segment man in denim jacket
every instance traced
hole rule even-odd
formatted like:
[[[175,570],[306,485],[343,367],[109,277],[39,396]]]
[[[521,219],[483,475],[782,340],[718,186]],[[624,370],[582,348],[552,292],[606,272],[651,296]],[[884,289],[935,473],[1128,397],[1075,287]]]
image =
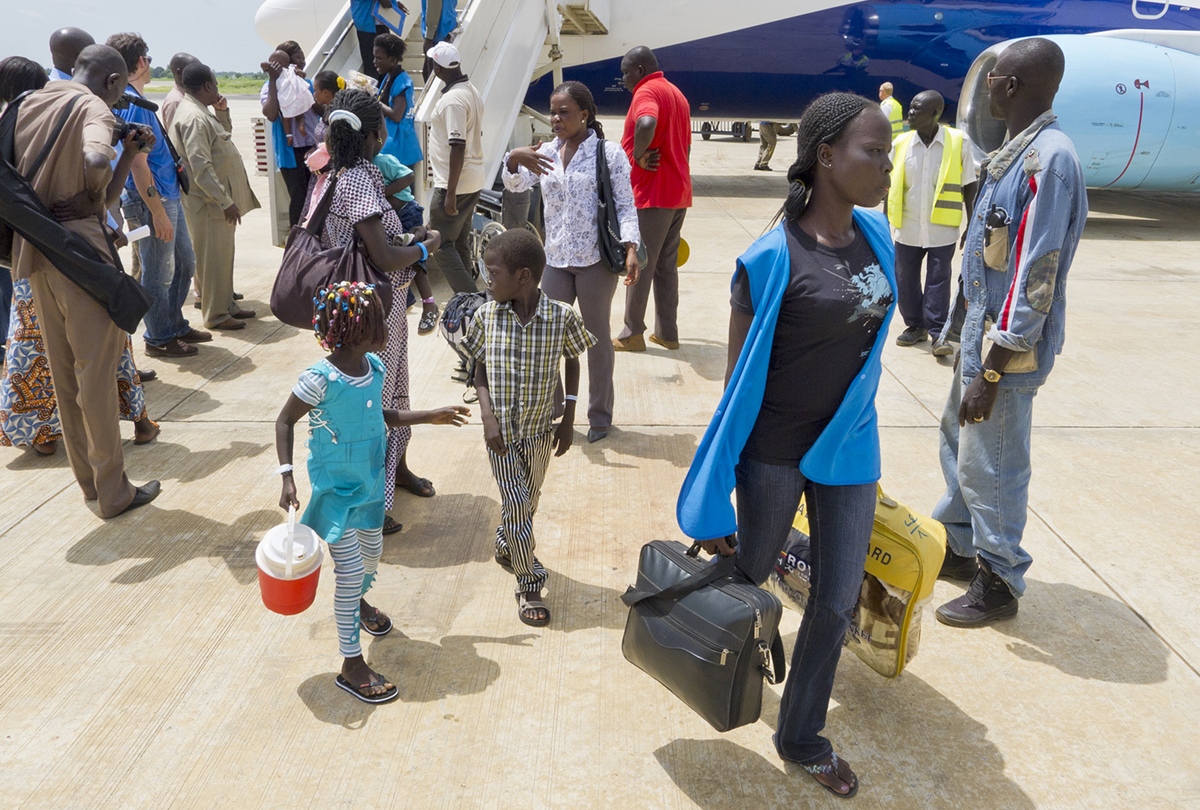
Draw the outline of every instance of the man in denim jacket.
[[[1073,144],[1057,125],[1051,106],[1065,67],[1062,50],[1050,40],[1035,38],[1016,42],[1004,51],[988,75],[991,115],[1006,122],[1011,139],[984,164],[980,191],[969,226],[961,274],[967,308],[956,372],[941,423],[940,456],[947,489],[932,515],[946,525],[948,542],[941,578],[971,581],[966,595],[938,607],[937,618],[949,626],[974,627],[1015,616],[1031,556],[1020,546],[1027,514],[1033,398],[1049,374],[1065,340],[1065,280],[1087,216],[1086,188]]]

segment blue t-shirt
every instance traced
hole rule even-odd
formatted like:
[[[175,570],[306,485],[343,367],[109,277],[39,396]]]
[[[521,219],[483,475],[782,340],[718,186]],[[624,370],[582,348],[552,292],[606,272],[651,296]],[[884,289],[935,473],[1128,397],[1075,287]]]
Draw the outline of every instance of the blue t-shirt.
[[[412,170],[405,166],[395,157],[381,152],[372,159],[373,164],[380,170],[385,188],[397,180],[412,174]],[[411,185],[392,195],[404,202],[415,202]]]
[[[423,155],[415,129],[415,108],[413,102],[413,82],[408,73],[401,70],[393,81],[387,75],[381,79],[379,99],[393,108],[396,104],[396,98],[403,96],[406,106],[405,113],[401,121],[397,122],[385,117],[385,122],[389,137],[383,148],[383,153],[395,156],[403,165],[410,166],[423,160]]]
[[[431,32],[429,28],[429,22],[426,18],[427,6],[426,0],[422,0],[422,33],[425,39],[432,39],[438,41],[444,40],[456,27],[458,22],[457,15],[457,0],[443,0],[440,19],[436,21],[436,29]]]
[[[165,134],[159,125],[156,113],[131,105],[125,109],[112,111],[116,115],[132,124],[147,126],[152,128],[157,141],[148,156],[148,162],[153,176],[154,184],[160,196],[165,199],[175,200],[181,197],[174,162],[170,153]],[[132,171],[125,182],[126,194],[138,195]],[[142,97],[131,85],[126,88],[126,95]],[[116,144],[118,158],[123,150],[122,144]]]
[[[353,22],[356,29],[361,32],[374,33],[376,30],[377,22],[373,14],[374,0],[350,0],[351,13]]]

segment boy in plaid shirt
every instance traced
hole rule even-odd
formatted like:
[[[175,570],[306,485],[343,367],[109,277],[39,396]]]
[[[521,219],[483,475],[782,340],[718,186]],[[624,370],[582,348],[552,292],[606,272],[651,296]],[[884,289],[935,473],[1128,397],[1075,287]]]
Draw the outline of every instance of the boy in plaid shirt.
[[[579,355],[596,342],[572,307],[544,296],[539,287],[546,256],[538,239],[525,229],[505,231],[492,239],[484,255],[492,299],[476,310],[463,345],[476,360],[475,381],[490,464],[500,490],[503,516],[497,530],[495,560],[517,578],[516,596],[521,621],[530,626],[545,626],[551,615],[540,597],[548,574],[534,554],[533,518],[552,449],[560,457],[571,447],[580,371]],[[557,429],[552,424],[560,356],[565,358],[565,411]]]

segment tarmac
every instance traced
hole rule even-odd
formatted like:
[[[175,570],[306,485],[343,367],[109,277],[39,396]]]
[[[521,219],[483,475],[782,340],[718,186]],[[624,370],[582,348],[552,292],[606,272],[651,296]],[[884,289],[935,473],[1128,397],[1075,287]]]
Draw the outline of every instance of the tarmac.
[[[436,498],[396,495],[402,532],[386,539],[379,578],[369,598],[395,619],[387,637],[363,639],[368,662],[399,685],[398,701],[371,707],[338,690],[331,561],[326,561],[315,606],[298,616],[267,612],[260,599],[253,549],[266,530],[282,521],[272,425],[299,372],[323,354],[312,336],[276,322],[267,303],[281,252],[270,244],[263,210],[246,215],[239,230],[236,286],[260,316],[240,332],[220,333],[191,359],[148,359],[135,337],[137,363],[160,374],[145,389],[151,416],[163,426],[156,443],[135,447],[126,422],[126,466],[134,483],[162,478],[163,494],[149,506],[106,523],[85,503],[63,456],[0,449],[0,542],[7,551],[0,573],[0,808],[774,808],[843,806],[801,770],[778,759],[771,743],[781,687],[766,686],[761,721],[721,735],[622,657],[623,591],[634,579],[640,546],[651,539],[683,539],[673,519],[676,495],[722,389],[729,283],[734,260],[764,229],[784,197],[792,138],[781,139],[772,174],[751,172],[758,145],[719,136],[693,142],[695,203],[683,227],[692,255],[681,271],[681,349],[617,355],[615,427],[608,439],[588,445],[581,413],[574,447],[551,464],[536,525],[540,558],[550,570],[548,628],[520,624],[509,577],[491,559],[499,495],[488,468],[477,408],[466,428],[418,426],[409,451],[410,468],[436,483]],[[924,613],[920,651],[900,678],[888,682],[848,653],[841,660],[825,733],[862,779],[853,807],[870,808],[1184,808],[1200,806],[1200,613],[1190,561],[1200,480],[1200,383],[1195,356],[1200,342],[1200,196],[1095,191],[1092,212],[1070,275],[1066,350],[1036,401],[1027,545],[1034,559],[1018,618],[980,630],[949,629]],[[886,492],[919,512],[929,513],[942,491],[937,429],[952,370],[924,344],[907,350],[888,344],[878,401]],[[465,389],[450,379],[455,357],[440,336],[416,337],[417,309],[410,319],[411,400],[417,409],[460,403]],[[251,166],[253,101],[232,100],[236,140]],[[800,617],[787,611],[781,629],[790,652]],[[938,582],[933,605],[961,594],[961,585]],[[258,198],[267,200],[265,178],[251,176]],[[307,476],[298,462],[299,497],[307,499]]]

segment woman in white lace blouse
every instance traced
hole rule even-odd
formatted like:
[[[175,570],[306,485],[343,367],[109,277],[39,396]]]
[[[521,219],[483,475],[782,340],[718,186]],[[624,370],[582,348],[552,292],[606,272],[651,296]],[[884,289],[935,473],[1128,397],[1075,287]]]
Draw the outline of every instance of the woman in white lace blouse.
[[[635,283],[639,269],[636,253],[640,237],[627,157],[618,144],[604,140],[592,95],[585,85],[569,80],[555,89],[551,96],[551,124],[556,137],[553,142],[515,149],[505,156],[503,178],[506,189],[520,192],[540,184],[544,210],[546,264],[540,289],[552,299],[572,304],[577,300],[586,329],[596,337],[596,344],[588,349],[589,443],[604,438],[612,424],[614,351],[610,334],[611,305],[619,277],[600,260],[596,150],[604,145],[620,226],[620,238],[627,251],[625,285]],[[562,405],[561,381],[556,394]]]

